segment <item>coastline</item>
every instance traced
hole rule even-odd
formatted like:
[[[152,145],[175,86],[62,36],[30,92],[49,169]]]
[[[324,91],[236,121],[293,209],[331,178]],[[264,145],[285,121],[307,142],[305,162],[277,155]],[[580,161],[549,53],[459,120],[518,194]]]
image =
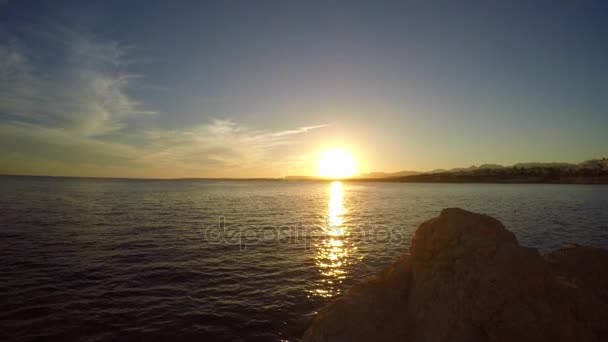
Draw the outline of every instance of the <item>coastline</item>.
[[[36,175],[24,175],[0,174],[0,177],[11,178],[35,178],[93,180],[113,180],[136,181],[266,181],[289,182],[328,182],[339,181],[347,183],[367,182],[372,183],[376,182],[387,183],[409,183],[432,184],[566,184],[589,185],[604,185],[608,184],[608,175],[592,177],[561,177],[557,178],[551,177],[515,177],[511,178],[491,177],[478,177],[446,176],[443,174],[424,174],[401,177],[389,178],[353,178],[333,179],[315,178],[311,177],[303,178],[291,178],[287,177],[281,178],[140,178],[118,177],[94,177],[72,176]]]

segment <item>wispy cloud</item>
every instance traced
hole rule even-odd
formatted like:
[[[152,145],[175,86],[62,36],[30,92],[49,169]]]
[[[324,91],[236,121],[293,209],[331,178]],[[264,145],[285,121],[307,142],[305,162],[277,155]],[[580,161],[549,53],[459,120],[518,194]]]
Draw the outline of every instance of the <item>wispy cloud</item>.
[[[148,130],[130,134],[128,140],[137,142],[130,144],[122,141],[105,141],[72,133],[63,129],[18,122],[0,122],[0,173],[105,176],[151,177],[241,177],[280,176],[304,163],[309,161],[307,156],[296,153],[281,153],[281,149],[303,141],[299,133],[277,136],[275,132],[260,131],[248,128],[231,120],[213,120],[188,130]],[[311,130],[294,129],[290,131],[303,133]]]
[[[279,175],[285,172],[285,162],[294,159],[284,152],[302,140],[306,133],[323,128],[327,125],[314,125],[278,130],[255,129],[233,119],[205,119],[199,124],[187,128],[171,130],[159,128],[138,129],[126,127],[132,118],[156,113],[130,95],[129,91],[138,85],[138,76],[128,72],[129,60],[124,46],[115,42],[101,40],[92,35],[54,26],[43,32],[31,31],[39,36],[52,51],[39,51],[16,39],[0,43],[0,173],[9,173],[164,177],[243,176]],[[47,54],[52,61],[47,63]]]
[[[322,128],[328,126],[325,124],[321,125],[309,126],[306,126],[291,130],[286,130],[273,133],[272,135],[278,137],[289,135],[304,133],[309,132],[307,131],[313,130],[318,128]]]
[[[51,55],[66,56],[61,60],[53,61],[60,66],[50,67],[41,63],[41,58],[31,58],[27,50],[15,42],[0,44],[0,113],[46,127],[61,128],[85,136],[93,136],[117,130],[124,126],[124,120],[135,115],[154,113],[142,108],[141,104],[127,94],[127,90],[136,77],[120,69],[124,52],[117,43],[101,41],[90,35],[61,30],[57,30],[58,39],[65,43],[52,45],[57,51],[45,51]]]
[[[248,170],[258,172],[264,169],[274,169],[275,175],[283,157],[276,157],[274,153],[280,148],[298,142],[301,134],[327,126],[323,125],[307,126],[289,130],[277,131],[264,131],[252,129],[231,120],[215,120],[189,130],[179,131],[149,131],[145,133],[149,146],[155,146],[154,150],[141,157],[140,161],[157,165],[173,166],[185,170],[196,170],[200,173],[215,174],[239,175]]]

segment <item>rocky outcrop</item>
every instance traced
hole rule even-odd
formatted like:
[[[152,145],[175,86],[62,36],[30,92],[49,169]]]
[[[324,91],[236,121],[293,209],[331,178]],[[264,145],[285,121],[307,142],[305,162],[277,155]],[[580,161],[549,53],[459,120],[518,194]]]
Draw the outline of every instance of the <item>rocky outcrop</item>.
[[[559,341],[608,341],[608,251],[596,248],[573,245],[542,257],[536,249],[520,246],[515,236],[496,219],[460,209],[444,209],[439,216],[423,223],[416,232],[409,252],[374,278],[354,287],[350,291],[321,310],[314,319],[304,337],[305,341]]]

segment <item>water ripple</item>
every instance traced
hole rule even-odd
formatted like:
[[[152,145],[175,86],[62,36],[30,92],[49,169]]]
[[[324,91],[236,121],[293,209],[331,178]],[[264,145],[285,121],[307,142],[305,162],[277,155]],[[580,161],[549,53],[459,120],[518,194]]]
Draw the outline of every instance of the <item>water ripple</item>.
[[[216,181],[152,181],[0,177],[0,261],[0,339],[4,341],[23,341],[37,339],[104,341],[127,340],[242,340],[275,341],[279,339],[298,340],[315,311],[356,282],[386,266],[407,249],[415,228],[443,208],[457,206],[495,216],[513,230],[521,242],[544,250],[571,242],[608,247],[608,187],[573,185],[501,185],[348,183],[340,185],[316,182]]]

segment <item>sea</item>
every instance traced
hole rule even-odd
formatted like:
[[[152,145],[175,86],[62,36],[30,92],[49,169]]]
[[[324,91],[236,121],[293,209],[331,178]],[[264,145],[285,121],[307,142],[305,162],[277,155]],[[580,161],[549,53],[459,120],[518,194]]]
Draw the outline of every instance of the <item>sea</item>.
[[[140,180],[2,176],[0,180],[0,341],[118,341],[129,340],[162,341],[299,341],[315,312],[351,287],[383,269],[408,250],[413,233],[421,223],[438,215],[443,208],[458,207],[496,217],[517,236],[520,244],[538,248],[543,253],[571,242],[608,248],[608,186],[597,185],[501,184],[435,184],[261,180]]]

